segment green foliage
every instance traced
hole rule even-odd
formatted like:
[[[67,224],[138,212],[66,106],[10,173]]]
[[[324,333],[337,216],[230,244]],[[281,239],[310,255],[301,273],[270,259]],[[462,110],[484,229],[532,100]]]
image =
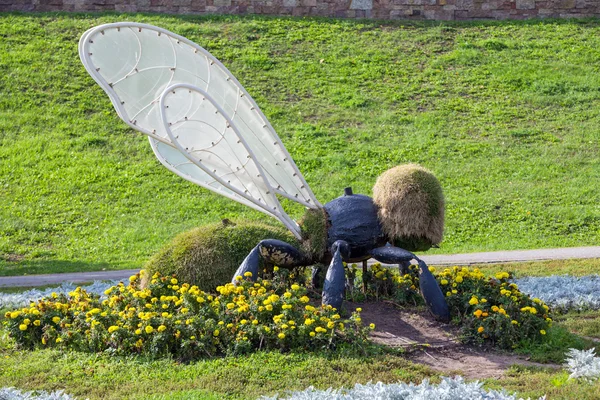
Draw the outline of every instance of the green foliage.
[[[312,260],[320,261],[327,250],[327,219],[325,211],[321,209],[307,209],[299,224],[302,230],[302,245],[304,250]]]
[[[446,195],[446,226],[441,251],[448,253],[589,245],[600,243],[599,190],[600,75],[596,71],[600,55],[599,20],[563,21],[427,23],[218,16],[186,16],[123,14],[0,14],[0,24],[0,274],[42,273],[139,267],[174,235],[224,218],[261,220],[265,216],[178,178],[158,163],[144,138],[120,121],[102,89],[87,75],[77,56],[77,38],[91,26],[114,21],[134,21],[155,24],[187,37],[216,55],[251,93],[279,135],[319,200],[324,203],[340,195],[343,188],[351,185],[356,193],[369,194],[378,174],[402,163],[419,163],[435,173]],[[292,217],[299,218],[304,210],[284,203]]]
[[[298,242],[285,228],[254,222],[245,221],[238,223],[220,223],[206,225],[181,234],[176,237],[148,261],[144,267],[151,275],[157,272],[165,276],[175,275],[184,281],[196,286],[205,291],[211,291],[216,287],[231,281],[235,272],[244,259],[259,242],[264,239],[278,239],[289,243],[295,246],[299,246]]]
[[[239,277],[237,286],[231,283],[217,288],[218,296],[203,292],[198,287],[155,273],[147,289],[138,289],[139,274],[131,277],[129,286],[119,285],[110,288],[104,293],[109,297],[102,301],[79,287],[68,295],[57,295],[43,299],[30,307],[5,313],[7,330],[19,347],[30,349],[55,347],[92,352],[105,351],[120,355],[139,354],[149,357],[171,356],[180,360],[192,360],[226,354],[242,354],[268,349],[324,351],[340,346],[361,349],[367,345],[368,328],[362,326],[359,312],[355,312],[349,319],[344,319],[330,306],[318,307],[310,306],[306,288],[294,283],[288,288],[274,286],[271,282],[260,280],[255,283]]]

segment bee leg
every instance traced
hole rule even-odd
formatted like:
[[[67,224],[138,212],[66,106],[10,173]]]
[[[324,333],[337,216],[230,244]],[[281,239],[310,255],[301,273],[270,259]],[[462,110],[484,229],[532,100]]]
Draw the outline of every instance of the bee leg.
[[[261,263],[274,265],[285,268],[291,268],[307,264],[309,263],[304,254],[288,243],[278,240],[272,239],[262,240],[256,247],[255,246],[241,264],[233,276],[232,283],[235,283],[238,276],[244,277],[248,271],[252,274],[250,278],[253,280],[257,279]]]
[[[419,266],[419,275],[420,291],[428,308],[435,318],[443,322],[450,322],[450,312],[444,296],[436,280],[429,270],[425,262],[412,253],[403,249],[391,246],[387,246],[374,249],[371,252],[371,256],[378,261],[388,264],[394,264],[408,262],[413,259],[417,261]]]
[[[399,266],[399,272],[401,276],[403,276],[407,274],[409,274],[409,268],[411,264],[409,259],[409,261],[401,261],[398,266]]]
[[[350,247],[346,241],[338,240],[332,245],[331,252],[333,256],[326,275],[322,295],[322,305],[330,305],[340,311],[344,297],[345,283],[345,273],[343,263],[343,258],[348,258],[350,251]]]
[[[323,266],[322,264],[316,264],[312,266],[311,271],[311,285],[313,289],[318,289],[322,287],[323,285],[323,278],[322,274]]]

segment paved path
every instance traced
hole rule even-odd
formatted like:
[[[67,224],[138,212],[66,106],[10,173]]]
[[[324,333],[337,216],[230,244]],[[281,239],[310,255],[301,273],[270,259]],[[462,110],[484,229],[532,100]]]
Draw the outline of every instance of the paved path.
[[[515,251],[506,251],[445,255],[424,255],[420,257],[429,265],[441,266],[497,263],[531,261],[537,261],[559,259],[569,259],[600,258],[600,246],[586,247]],[[126,279],[140,270],[117,270],[115,271],[106,271],[71,273],[39,275],[0,277],[0,287],[28,287],[58,284],[65,282],[72,282],[76,283],[89,282],[96,280],[117,280]]]

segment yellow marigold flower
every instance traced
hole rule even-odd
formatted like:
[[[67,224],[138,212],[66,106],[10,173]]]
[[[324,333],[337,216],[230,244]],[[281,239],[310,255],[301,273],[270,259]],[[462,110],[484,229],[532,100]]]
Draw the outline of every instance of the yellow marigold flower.
[[[279,339],[284,339],[286,335],[283,333],[279,333],[278,336]]]
[[[188,312],[189,310],[190,309],[183,307],[185,308],[181,308],[180,312],[184,314]]]
[[[198,303],[202,303],[206,301],[205,300],[203,297],[197,297],[196,300]]]
[[[244,325],[248,322],[247,321],[246,319],[242,319],[240,322],[241,325]]]
[[[135,332],[136,335],[140,335],[142,334],[142,330],[140,329],[136,329]]]
[[[463,281],[463,277],[460,275],[459,275],[455,278],[455,282],[458,283],[462,283]]]
[[[233,328],[234,324],[232,323],[230,323],[225,326],[229,329]]]
[[[252,324],[254,325],[258,325],[259,321],[258,323],[258,320],[254,319],[256,320],[252,320]]]
[[[362,321],[362,319],[360,318],[355,318],[356,323],[361,323]]]
[[[36,326],[40,326],[41,322],[40,320],[36,320],[32,323]]]
[[[172,290],[176,291],[179,290],[179,286],[177,285],[173,285],[172,288]]]
[[[494,306],[491,307],[491,310],[494,312],[499,312],[499,308],[498,307],[494,305]]]
[[[483,298],[479,301],[482,303],[487,303],[487,300],[484,298]]]
[[[267,306],[265,307],[267,311],[271,311],[273,310],[273,306],[271,304],[267,304],[269,305],[265,305]]]
[[[513,321],[512,319],[511,324],[516,325],[518,325],[518,321],[514,320]]]
[[[60,317],[56,316],[52,318],[52,321],[55,323],[59,323],[60,321]]]
[[[154,330],[154,328],[150,325],[149,325],[145,327],[145,331],[147,334],[151,334]]]
[[[213,333],[213,336],[218,337],[220,333],[219,329],[215,329]]]
[[[484,327],[482,326],[481,325],[478,329],[478,333],[482,333],[484,331]]]
[[[306,305],[305,308],[305,310],[313,312],[314,310],[315,312],[315,308],[314,307],[310,305]]]
[[[335,320],[340,319],[340,315],[338,314],[336,314],[332,316],[332,320],[333,319]]]
[[[483,313],[483,311],[478,309],[479,310],[477,310],[474,312],[472,313],[478,318],[480,318]]]
[[[25,324],[20,324],[19,327],[20,330],[23,331],[27,330],[27,325]]]
[[[374,325],[376,324],[372,323],[369,325],[370,329],[374,330],[376,326]]]
[[[309,318],[307,318],[306,320],[305,318],[304,324],[308,326],[312,324],[315,321]]]
[[[448,280],[444,279],[443,279],[439,282],[443,285],[447,285],[449,283]]]
[[[233,303],[229,303],[226,305],[227,309],[231,309],[235,308],[235,304]]]
[[[111,326],[108,328],[108,332],[110,333],[114,333],[113,332],[119,329],[119,327],[117,326],[113,326],[115,325]]]
[[[236,276],[235,279],[237,281],[241,281],[243,279],[242,276]]]
[[[129,281],[131,282],[135,282],[137,280],[137,276],[135,275],[133,275],[129,277]]]
[[[286,291],[284,294],[285,299],[286,298],[290,298],[292,297],[292,293]]]
[[[218,324],[219,325],[221,326],[224,325],[224,321],[219,321]],[[194,319],[189,320],[192,322],[193,320]]]
[[[291,287],[292,290],[296,290],[295,291],[300,289],[300,286],[297,284],[292,284]]]
[[[540,330],[541,335],[546,335],[546,331],[544,330]]]
[[[446,294],[447,297],[449,297],[453,294],[449,291],[447,291]]]
[[[476,297],[472,297],[469,301],[470,306],[471,305],[475,305],[479,303],[478,299]]]
[[[317,334],[316,333],[312,331],[308,334],[312,337],[313,337]]]
[[[327,328],[332,329],[334,328],[335,324],[334,322],[328,322],[327,327]]]
[[[251,277],[253,276],[252,272],[248,271],[244,273],[244,277]]]
[[[62,338],[58,337],[60,338],[58,338],[54,341],[57,343],[61,343],[63,341]]]
[[[170,281],[170,282],[172,285],[176,285],[178,282],[179,281],[175,278],[172,278]]]
[[[23,322],[25,325],[29,325],[31,323],[30,319],[27,318],[23,320]]]
[[[157,329],[158,332],[162,332],[166,330],[167,329],[165,325],[160,325]]]
[[[265,325],[264,330],[267,334],[268,333],[272,330],[268,327],[266,326]]]
[[[274,266],[273,271],[274,269],[274,273],[275,272],[279,271],[279,267],[278,266]]]
[[[44,337],[42,337],[41,341],[43,345],[46,345],[47,343],[46,338]]]
[[[360,312],[358,313],[362,312],[362,308],[356,308],[356,312]]]

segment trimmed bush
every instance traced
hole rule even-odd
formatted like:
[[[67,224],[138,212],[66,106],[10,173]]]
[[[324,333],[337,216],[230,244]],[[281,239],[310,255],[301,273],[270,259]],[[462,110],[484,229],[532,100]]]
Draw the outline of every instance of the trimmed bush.
[[[230,282],[235,272],[243,260],[256,245],[263,239],[276,239],[284,241],[300,248],[297,240],[285,228],[254,222],[243,222],[234,224],[227,222],[203,226],[181,234],[176,237],[148,261],[144,268],[148,271],[150,276],[157,272],[164,276],[176,275],[181,280],[197,286],[203,291],[212,291],[216,287]]]
[[[438,180],[431,172],[416,164],[407,164],[398,166],[388,170],[379,176],[373,188],[373,199],[378,208],[379,217],[383,230],[393,242],[397,246],[410,251],[422,251],[440,243],[443,237],[445,204],[441,186]]]

